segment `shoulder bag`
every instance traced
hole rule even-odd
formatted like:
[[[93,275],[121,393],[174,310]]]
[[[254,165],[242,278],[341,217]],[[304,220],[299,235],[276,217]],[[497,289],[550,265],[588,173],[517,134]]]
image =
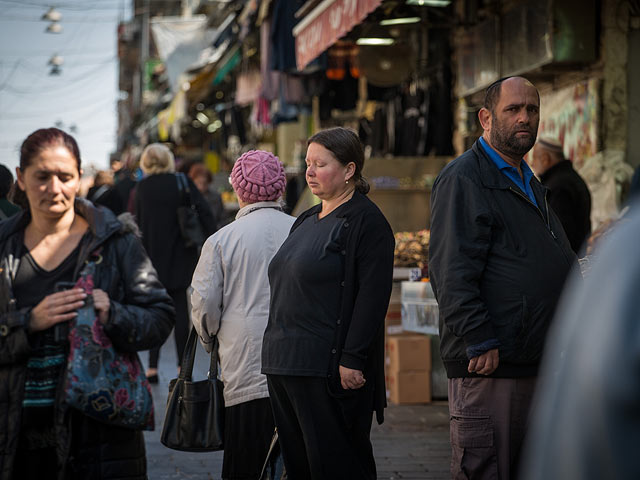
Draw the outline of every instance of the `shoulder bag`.
[[[200,248],[206,239],[199,217],[196,207],[193,203],[187,177],[182,173],[177,173],[176,177],[180,198],[180,204],[177,209],[177,215],[180,232],[186,248]]]
[[[144,374],[140,360],[136,352],[122,352],[115,349],[95,311],[92,296],[94,285],[95,264],[102,262],[102,258],[97,252],[83,269],[74,287],[83,289],[87,295],[84,306],[79,309],[77,317],[71,321],[69,332],[69,350],[64,388],[66,404],[99,421],[109,424],[139,430],[154,430],[154,414],[153,401],[150,386]]]
[[[185,347],[179,377],[170,382],[164,423],[160,442],[169,448],[182,451],[201,452],[217,451],[223,449],[224,429],[224,410],[223,383],[217,378],[218,344],[217,336],[214,337],[210,360],[210,367],[207,379],[195,382],[191,380],[198,336],[196,329],[192,327]]]

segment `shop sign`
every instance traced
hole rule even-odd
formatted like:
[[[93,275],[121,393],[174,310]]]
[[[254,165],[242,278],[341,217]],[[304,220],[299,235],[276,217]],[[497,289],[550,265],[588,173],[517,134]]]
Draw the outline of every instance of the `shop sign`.
[[[325,0],[311,12],[294,28],[293,33],[295,37],[297,68],[301,70],[336,41],[358,24],[362,22],[366,17],[370,13],[381,4],[383,0]]]

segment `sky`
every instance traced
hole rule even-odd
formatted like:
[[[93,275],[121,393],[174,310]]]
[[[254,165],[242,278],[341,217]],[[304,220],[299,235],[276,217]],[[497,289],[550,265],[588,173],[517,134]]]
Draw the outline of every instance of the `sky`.
[[[116,149],[118,82],[117,29],[118,21],[130,19],[130,0],[62,0],[54,5],[43,0],[0,0],[0,162],[14,171],[19,162],[19,146],[31,132],[41,128],[56,126],[73,135],[79,145],[83,170],[107,169],[109,165],[109,154]],[[63,29],[62,34],[45,33],[50,22],[41,19],[51,5],[63,16],[59,23]],[[49,61],[54,54],[64,57],[60,75],[50,75]]]

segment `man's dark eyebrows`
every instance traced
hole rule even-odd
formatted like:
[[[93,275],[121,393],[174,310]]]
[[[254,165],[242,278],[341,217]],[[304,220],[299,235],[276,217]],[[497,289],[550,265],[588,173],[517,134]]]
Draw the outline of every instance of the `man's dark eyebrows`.
[[[509,104],[504,107],[505,110],[515,107],[521,108],[524,107],[532,107],[539,108],[539,105],[537,104],[527,103],[529,104],[521,103],[511,103],[513,104]]]

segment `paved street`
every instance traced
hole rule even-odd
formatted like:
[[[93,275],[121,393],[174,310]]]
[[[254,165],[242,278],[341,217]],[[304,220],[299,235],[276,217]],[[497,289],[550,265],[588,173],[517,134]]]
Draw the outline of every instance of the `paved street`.
[[[390,406],[385,412],[385,422],[381,427],[374,423],[372,430],[372,437],[378,470],[378,479],[414,479],[443,480],[448,478],[450,455],[448,435],[448,411],[446,402],[441,401],[428,405]],[[178,452],[164,447],[160,442],[160,437],[169,380],[177,375],[174,342],[172,336],[165,344],[161,352],[160,361],[160,383],[153,387],[156,417],[156,431],[146,433],[149,480],[182,479],[220,479],[223,452],[205,453]],[[196,379],[205,378],[208,367],[208,357],[203,348],[198,348],[194,377]],[[141,357],[146,366],[147,355],[145,351]]]

